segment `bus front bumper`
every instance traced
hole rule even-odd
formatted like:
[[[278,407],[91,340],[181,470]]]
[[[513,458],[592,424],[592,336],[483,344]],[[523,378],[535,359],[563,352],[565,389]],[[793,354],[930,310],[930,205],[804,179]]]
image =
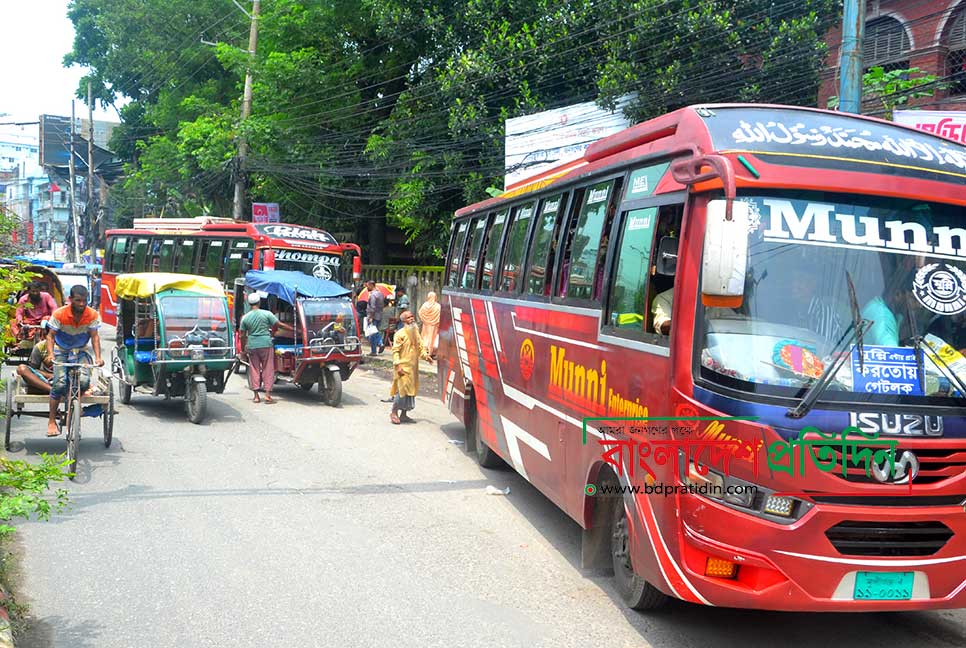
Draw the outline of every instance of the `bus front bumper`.
[[[740,512],[698,495],[681,495],[678,531],[679,560],[689,581],[709,603],[715,606],[791,611],[891,611],[966,608],[966,511],[963,506],[898,507],[817,505],[795,524],[783,525]],[[894,591],[878,590],[874,596],[901,596],[897,599],[863,600],[855,582],[868,583],[870,578],[905,583]],[[708,557],[734,562],[738,569],[733,579],[708,576]],[[897,555],[881,555],[886,542]],[[853,534],[842,540],[841,528]],[[863,525],[871,531],[852,532]]]

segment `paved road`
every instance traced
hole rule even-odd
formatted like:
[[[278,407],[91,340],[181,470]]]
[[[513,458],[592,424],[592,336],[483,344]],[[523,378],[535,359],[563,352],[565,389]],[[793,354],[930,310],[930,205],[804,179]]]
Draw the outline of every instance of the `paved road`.
[[[96,433],[82,441],[78,480],[71,487],[72,509],[49,522],[22,525],[21,595],[31,606],[34,625],[18,646],[75,648],[236,647],[580,646],[733,647],[765,646],[893,648],[904,645],[943,647],[966,645],[966,612],[842,615],[784,614],[712,609],[676,604],[650,617],[622,610],[606,577],[585,577],[579,570],[579,528],[515,473],[483,471],[451,441],[462,439],[462,429],[437,402],[420,398],[415,413],[422,421],[405,427],[387,424],[384,381],[361,371],[345,384],[345,405],[338,410],[314,403],[312,395],[280,388],[277,406],[253,405],[233,377],[226,395],[210,398],[211,422],[198,427],[185,422],[181,404],[141,395],[119,412],[113,448],[105,450]],[[62,442],[44,439],[40,421],[14,421],[15,458],[62,450]],[[485,495],[486,485],[512,488],[508,497]]]

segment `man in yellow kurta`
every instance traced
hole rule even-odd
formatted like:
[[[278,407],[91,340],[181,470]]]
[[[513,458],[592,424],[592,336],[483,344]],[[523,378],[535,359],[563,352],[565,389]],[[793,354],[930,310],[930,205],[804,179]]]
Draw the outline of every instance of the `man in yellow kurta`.
[[[406,412],[414,408],[416,395],[418,390],[418,367],[420,358],[431,361],[427,350],[424,346],[412,312],[407,310],[399,315],[404,327],[395,333],[392,347],[394,374],[390,395],[394,399],[390,418],[393,424],[411,421]]]

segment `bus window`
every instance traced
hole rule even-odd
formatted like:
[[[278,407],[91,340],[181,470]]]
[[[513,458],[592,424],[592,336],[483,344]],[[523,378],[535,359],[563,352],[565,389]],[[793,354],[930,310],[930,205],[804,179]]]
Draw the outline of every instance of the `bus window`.
[[[614,197],[618,192],[619,187],[615,191],[615,185],[620,183],[613,180],[592,185],[585,191],[577,219],[572,216],[578,211],[573,208],[560,276],[561,280],[558,296],[586,300],[599,298],[602,286],[604,262],[607,246],[607,233],[616,208]]]
[[[558,215],[563,213],[564,195],[560,194],[546,199],[541,203],[539,211],[540,215],[536,224],[528,264],[526,290],[528,294],[544,296],[550,294],[550,269],[554,262],[554,249],[558,236]]]
[[[235,240],[231,242],[231,246],[225,266],[225,274],[222,278],[225,283],[231,286],[236,278],[241,277],[244,273],[244,261],[248,261],[248,267],[250,268],[252,264],[254,251],[254,242],[247,239],[245,240]]]
[[[175,272],[187,274],[195,274],[194,265],[194,256],[196,247],[194,239],[181,239],[176,249],[175,259],[174,264]]]
[[[518,292],[520,284],[519,276],[523,261],[529,227],[534,209],[534,204],[530,203],[515,208],[511,223],[508,227],[507,243],[504,255],[503,267],[500,282],[500,291]]]
[[[469,224],[469,221],[462,221],[456,225],[454,229],[453,242],[451,246],[449,254],[448,275],[446,285],[452,287],[457,287],[459,274],[460,261],[462,257],[463,248]]]
[[[488,290],[492,288],[495,284],[496,265],[499,261],[498,256],[501,248],[502,236],[508,213],[508,210],[504,210],[495,214],[493,221],[489,229],[481,281],[481,289]]]
[[[131,257],[131,262],[126,270],[128,272],[144,272],[148,270],[147,265],[147,260],[148,250],[150,242],[150,238],[139,238],[135,240],[134,253]]]
[[[476,282],[476,270],[487,224],[487,216],[481,216],[475,220],[472,229],[472,236],[470,243],[467,247],[467,251],[464,257],[461,286],[464,288],[474,289]]]
[[[652,245],[657,222],[657,207],[629,211],[622,216],[615,255],[613,276],[610,287],[606,322],[611,326],[622,331],[644,333],[650,304],[647,289]]]
[[[226,250],[225,241],[220,239],[207,239],[203,241],[198,262],[199,270],[198,274],[205,276],[222,279],[222,271],[225,261],[225,254]]]
[[[649,271],[652,277],[648,291],[650,308],[648,316],[650,321],[648,330],[665,337],[660,341],[667,346],[671,315],[670,308],[673,301],[674,276],[657,275],[654,256],[656,252],[652,252]],[[662,238],[667,237],[674,239],[679,238],[683,215],[683,205],[679,204],[661,206],[657,219],[657,231],[654,237],[653,249],[656,250]]]
[[[124,271],[125,262],[125,258],[128,252],[128,237],[120,236],[114,238],[109,248],[110,257],[107,261],[107,266],[110,271],[119,273]]]
[[[162,239],[160,243],[160,247],[158,255],[158,269],[162,272],[172,272],[175,253],[175,239]]]

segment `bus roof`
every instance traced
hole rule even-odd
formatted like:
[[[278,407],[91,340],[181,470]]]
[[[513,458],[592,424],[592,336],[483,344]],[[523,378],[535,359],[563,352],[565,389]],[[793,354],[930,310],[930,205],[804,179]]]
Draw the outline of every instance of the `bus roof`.
[[[199,217],[188,219],[135,219],[132,228],[109,230],[108,236],[128,235],[141,236],[153,234],[166,235],[176,235],[197,234],[203,236],[215,236],[222,234],[246,235],[258,238],[267,238],[266,244],[281,243],[290,247],[324,248],[344,245],[355,248],[355,244],[342,244],[327,231],[307,226],[281,223],[254,223],[222,218]]]
[[[524,194],[575,181],[588,175],[631,163],[642,157],[688,158],[713,153],[754,158],[756,176],[747,175],[747,181],[776,182],[790,173],[788,167],[810,168],[815,170],[875,173],[927,181],[962,184],[966,181],[966,146],[954,140],[881,119],[812,108],[758,104],[708,104],[690,106],[633,126],[591,144],[580,159],[570,161],[508,187],[503,195],[462,208],[455,213],[457,217],[496,207]],[[670,179],[662,191],[684,189]]]

